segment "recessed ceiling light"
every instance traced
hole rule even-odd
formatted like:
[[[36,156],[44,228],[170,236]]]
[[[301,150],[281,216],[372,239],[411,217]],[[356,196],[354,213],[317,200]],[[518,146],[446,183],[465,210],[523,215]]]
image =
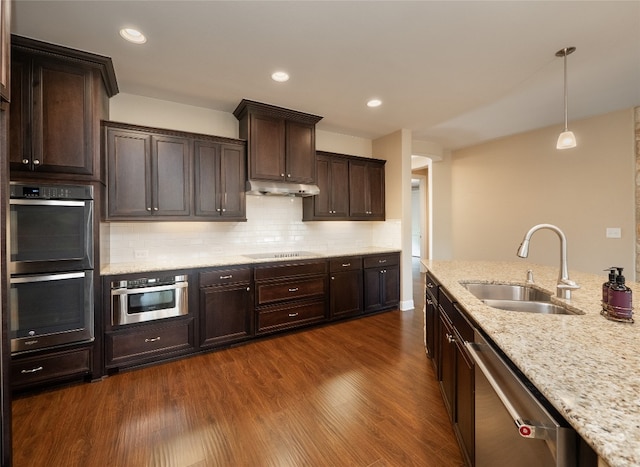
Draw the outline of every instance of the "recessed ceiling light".
[[[382,103],[383,102],[379,99],[372,99],[367,102],[367,106],[370,107],[377,107],[381,105]]]
[[[285,82],[289,80],[289,74],[283,71],[275,71],[271,76],[271,77],[274,81],[281,82]]]
[[[121,36],[126,40],[133,43],[138,44],[142,44],[147,41],[146,37],[139,31],[135,29],[131,28],[124,28],[119,31]]]

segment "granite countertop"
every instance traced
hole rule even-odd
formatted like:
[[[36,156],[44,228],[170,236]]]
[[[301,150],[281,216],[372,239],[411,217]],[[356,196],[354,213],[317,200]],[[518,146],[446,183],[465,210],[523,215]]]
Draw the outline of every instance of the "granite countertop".
[[[114,263],[101,266],[101,275],[105,276],[110,275],[156,271],[186,269],[208,267],[220,267],[247,264],[256,264],[279,261],[313,259],[325,259],[335,257],[380,254],[401,252],[397,249],[377,247],[356,247],[352,249],[337,250],[328,252],[319,252],[308,250],[297,252],[282,252],[277,254],[257,253],[265,256],[259,258],[247,256],[240,254],[201,258],[176,258],[159,261],[149,261],[125,263]]]
[[[634,324],[609,321],[600,315],[602,283],[607,280],[607,274],[598,275],[570,271],[570,278],[582,287],[572,292],[570,301],[555,297],[559,268],[532,264],[528,262],[434,261],[424,260],[423,264],[454,297],[485,332],[520,369],[610,467],[640,465],[640,314],[634,313]],[[552,315],[498,310],[485,305],[459,283],[471,280],[520,284],[525,284],[527,269],[532,269],[536,285],[554,294],[553,301],[563,302],[584,315]],[[635,297],[635,301],[640,300],[640,283],[627,282]]]

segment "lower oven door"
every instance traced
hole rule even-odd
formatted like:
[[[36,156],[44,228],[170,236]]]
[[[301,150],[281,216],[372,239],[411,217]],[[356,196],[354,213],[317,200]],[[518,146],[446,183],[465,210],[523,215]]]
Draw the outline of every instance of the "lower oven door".
[[[11,349],[13,354],[73,343],[94,340],[93,308],[93,270],[68,273],[16,276],[10,278],[10,311],[9,322]]]
[[[134,288],[119,287],[111,289],[112,303],[112,326],[125,325],[184,315],[188,313],[188,283],[185,276],[176,276],[176,281],[172,284]]]

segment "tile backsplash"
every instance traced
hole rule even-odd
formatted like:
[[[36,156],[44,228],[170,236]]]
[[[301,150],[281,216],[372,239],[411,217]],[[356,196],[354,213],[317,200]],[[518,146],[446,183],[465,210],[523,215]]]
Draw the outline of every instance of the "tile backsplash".
[[[375,222],[337,221],[313,222],[302,222],[302,198],[247,196],[247,222],[152,222],[102,223],[101,228],[101,247],[102,265],[117,263],[194,259],[200,261],[209,257],[266,252],[309,251],[324,253],[339,252],[343,250],[370,246],[401,249],[401,225],[399,219]]]

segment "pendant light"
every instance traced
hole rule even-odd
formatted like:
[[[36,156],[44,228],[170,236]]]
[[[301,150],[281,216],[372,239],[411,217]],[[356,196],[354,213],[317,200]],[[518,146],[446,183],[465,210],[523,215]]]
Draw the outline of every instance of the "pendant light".
[[[568,47],[560,50],[554,54],[558,57],[563,57],[564,61],[564,130],[559,136],[557,142],[557,149],[567,149],[576,147],[576,141],[574,133],[568,130],[568,97],[567,74],[567,56],[575,51],[576,47]]]

